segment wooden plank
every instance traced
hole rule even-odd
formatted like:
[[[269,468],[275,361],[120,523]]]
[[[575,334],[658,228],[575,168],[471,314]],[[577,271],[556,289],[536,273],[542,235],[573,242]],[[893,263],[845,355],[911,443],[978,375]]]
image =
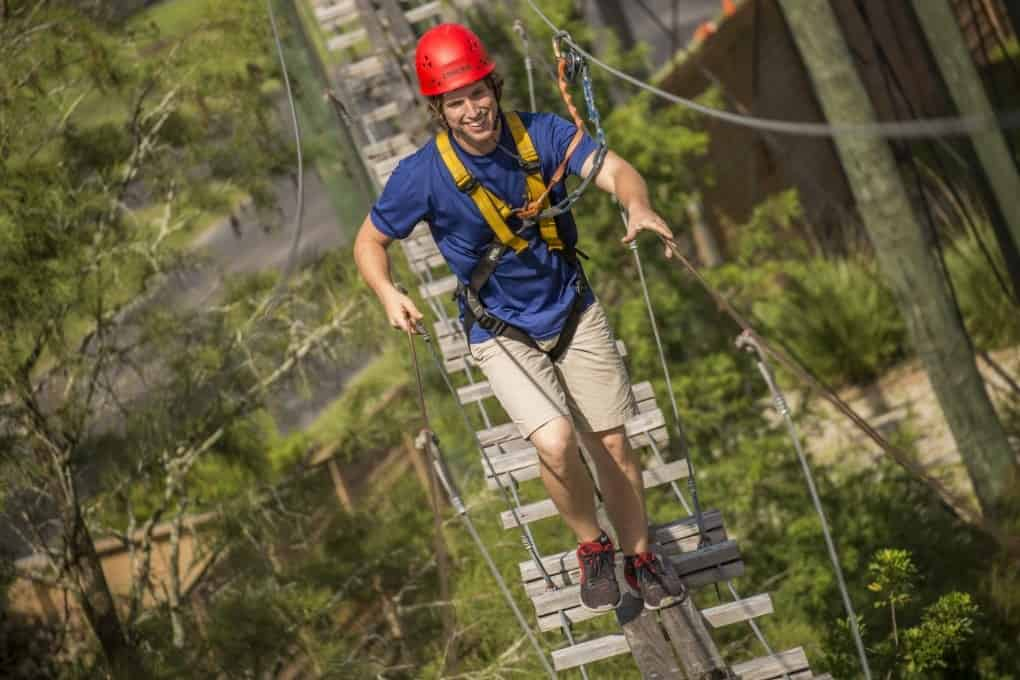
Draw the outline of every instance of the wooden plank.
[[[715,566],[739,560],[739,551],[735,541],[726,541],[718,545],[711,546],[695,552],[667,556],[684,582],[690,585],[691,576],[696,576],[710,570],[716,571]],[[580,605],[579,584],[557,590],[544,592],[531,599],[536,611],[536,615],[541,616]],[[617,555],[617,563],[621,562],[623,556]]]
[[[442,3],[438,0],[433,1],[415,8],[405,13],[406,18],[409,23],[414,24],[425,20],[434,16],[439,17],[442,12]]]
[[[397,117],[401,111],[401,103],[397,101],[392,101],[373,110],[361,116],[361,120],[367,124],[377,123],[387,119]]]
[[[365,156],[373,159],[380,156],[385,156],[394,155],[400,150],[413,145],[407,134],[403,133],[399,133],[363,147],[362,152]],[[402,243],[407,243],[409,239],[405,239]]]
[[[350,64],[343,68],[343,73],[345,77],[357,81],[363,81],[381,75],[385,72],[385,62],[378,56],[374,55]]]
[[[640,403],[649,400],[655,401],[654,391],[650,382],[648,381],[644,381],[632,385],[632,392],[636,401]]]
[[[477,431],[477,436],[480,443],[483,447],[492,445],[512,439],[521,437],[519,428],[513,423],[506,423],[490,428]],[[440,324],[437,322],[436,327]]]
[[[773,613],[773,603],[769,594],[765,593],[752,596],[702,610],[702,614],[709,623],[715,628],[724,626]]]
[[[697,609],[691,597],[685,597],[677,603],[660,610],[660,620],[667,634],[670,643],[688,678],[715,677],[710,673],[721,670],[725,671],[727,667],[726,663],[709,633],[702,614]]]
[[[698,538],[697,522],[694,517],[685,517],[663,525],[653,525],[649,530],[653,542],[659,544],[668,554],[675,544],[678,550],[683,549],[680,544],[686,540],[695,539],[694,549]],[[570,550],[541,558],[542,567],[549,573],[554,575],[578,569],[578,565],[575,550]],[[703,512],[703,520],[707,532],[723,530],[723,519],[720,510],[710,509]],[[532,560],[519,562],[519,570],[523,581],[527,582],[542,579],[543,575]],[[726,532],[722,531],[724,537]]]
[[[517,513],[517,517],[510,511],[501,512],[501,520],[505,529],[513,528],[518,526],[518,519],[524,523],[528,523],[559,514],[550,498],[522,506]],[[675,461],[643,471],[643,480],[645,488],[649,488],[667,483],[677,479],[686,478],[688,474],[688,468],[685,461]]]
[[[798,647],[778,653],[774,656],[765,656],[731,666],[733,673],[741,680],[774,680],[782,677],[784,673],[800,673],[809,670],[809,665],[803,648]]]
[[[435,255],[440,254],[438,247],[432,239],[422,239],[411,242],[407,241],[402,242],[402,246],[405,254],[409,259],[421,259]]]
[[[579,569],[575,568],[565,571],[550,572],[550,576],[557,587],[563,587],[578,583],[580,575]],[[662,547],[663,552],[668,555],[677,555],[684,551],[693,551],[697,549],[698,537],[697,536]],[[524,583],[525,592],[530,598],[546,591],[547,587],[544,577]],[[721,543],[726,541],[725,531],[721,528],[706,531],[712,543]]]
[[[321,24],[332,23],[340,17],[346,18],[349,14],[356,16],[357,12],[355,4],[355,0],[342,0],[332,5],[318,7],[314,10],[316,18]],[[355,18],[352,15],[351,19]]]
[[[571,624],[579,623],[602,615],[606,612],[591,612],[579,606],[579,597],[576,606],[562,610],[562,613]],[[561,611],[555,611],[538,617],[537,616],[539,631],[546,632],[560,629]],[[718,569],[718,580],[726,580],[739,577],[743,572],[743,562],[725,564]]]
[[[626,638],[635,663],[640,671],[643,678],[678,680],[684,680],[685,676],[659,624],[655,612],[645,609],[643,601],[630,592],[625,590],[620,606],[616,610],[616,616]]]
[[[351,47],[367,38],[367,33],[363,28],[345,32],[328,39],[327,48],[330,51],[337,51]]]
[[[442,255],[436,254],[423,259],[410,260],[409,265],[412,270],[417,273],[425,274],[433,269],[441,267],[447,264]]]
[[[487,380],[485,381],[457,389],[458,397],[462,405],[477,402],[490,397],[495,396]]]
[[[465,405],[479,401],[484,398],[491,395],[491,389],[488,382],[482,382],[462,387],[457,389],[458,398],[461,403]]]
[[[456,290],[458,279],[453,274],[423,285],[419,287],[419,291],[422,297],[427,299],[449,294]]]
[[[553,663],[555,671],[562,671],[582,665],[591,663],[622,654],[630,652],[630,647],[625,636],[621,634],[614,634],[586,641],[582,643],[569,646],[552,652]]]

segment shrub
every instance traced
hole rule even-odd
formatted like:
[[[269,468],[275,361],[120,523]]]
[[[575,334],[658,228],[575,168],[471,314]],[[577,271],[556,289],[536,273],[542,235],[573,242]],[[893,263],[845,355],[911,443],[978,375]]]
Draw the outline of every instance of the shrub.
[[[1006,272],[1001,253],[994,245],[990,232],[990,227],[983,227],[979,236],[986,244],[993,243],[989,249],[992,261],[985,254],[977,237],[970,235],[956,239],[946,253],[945,260],[954,286],[965,325],[973,340],[976,347],[987,350],[1000,348],[1020,343],[1020,316],[1017,312],[1017,307],[997,278],[995,271]]]
[[[754,313],[764,324],[769,334],[784,344],[816,375],[831,384],[864,383],[875,379],[884,369],[905,356],[905,327],[891,293],[879,280],[872,265],[858,260],[830,261],[816,259],[801,263],[787,262],[779,275],[780,293],[758,300],[753,306]]]

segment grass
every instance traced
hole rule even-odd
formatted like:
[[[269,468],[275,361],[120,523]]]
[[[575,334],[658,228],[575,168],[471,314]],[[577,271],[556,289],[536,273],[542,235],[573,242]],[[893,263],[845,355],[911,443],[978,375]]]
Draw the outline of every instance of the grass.
[[[161,38],[165,39],[184,35],[198,27],[213,7],[215,0],[173,0],[159,3],[135,15],[128,23],[128,27],[139,28],[152,24],[158,28]]]

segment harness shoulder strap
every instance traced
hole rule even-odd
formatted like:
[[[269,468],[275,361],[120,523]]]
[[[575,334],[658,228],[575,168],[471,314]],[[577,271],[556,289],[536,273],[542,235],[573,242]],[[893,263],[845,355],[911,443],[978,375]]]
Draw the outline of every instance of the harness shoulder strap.
[[[513,111],[508,111],[504,115],[517,149],[518,154],[524,162],[524,170],[526,174],[526,182],[530,200],[534,201],[546,192],[546,185],[542,176],[540,159],[532,140],[518,113]],[[565,247],[559,236],[554,218],[544,218],[539,224],[541,237],[545,240],[550,250],[561,250]],[[549,201],[547,196],[542,205],[543,210],[549,206]]]
[[[506,224],[506,219],[513,213],[503,200],[489,191],[470,174],[456,153],[449,138],[449,132],[442,132],[436,136],[437,149],[447,168],[450,172],[458,189],[468,195],[476,205],[486,222],[496,235],[499,241],[519,253],[527,248],[527,241],[514,234]]]

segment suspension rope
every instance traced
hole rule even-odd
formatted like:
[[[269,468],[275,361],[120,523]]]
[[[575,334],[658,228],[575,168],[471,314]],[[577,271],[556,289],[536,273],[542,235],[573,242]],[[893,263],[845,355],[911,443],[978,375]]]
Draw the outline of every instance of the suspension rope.
[[[438,438],[432,430],[429,421],[422,378],[412,331],[409,327],[407,333],[418,390],[419,402],[424,425],[419,436],[424,450],[428,453],[434,473],[446,492],[455,511],[464,524],[487,564],[500,590],[540,659],[550,678],[556,679],[556,675],[532,630],[517,605],[491,555],[475,528],[443,457]],[[419,324],[418,333],[422,335],[432,351],[434,357],[438,358],[432,345],[431,338]]]
[[[763,118],[735,113],[708,106],[663,90],[611,66],[595,57],[575,42],[547,17],[533,0],[527,0],[527,4],[555,34],[564,36],[563,41],[583,56],[614,76],[654,95],[702,114],[735,125],[786,134],[811,137],[866,136],[905,139],[969,134],[996,126],[1009,129],[1020,126],[1020,110],[991,116],[945,117],[918,119],[907,121],[864,123],[815,123]]]
[[[507,485],[497,473],[490,457],[481,442],[471,423],[466,410],[461,403],[452,382],[435,345],[423,324],[419,322],[416,327],[417,333],[421,335],[429,348],[435,364],[454,401],[457,405],[467,430],[472,433],[476,446],[482,455],[486,467],[500,489],[516,523],[521,532],[522,543],[546,584],[547,590],[560,590],[559,586],[554,581],[542,561],[537,549],[537,545],[529,526],[519,515],[520,501],[513,483]],[[560,628],[572,647],[575,643],[571,630],[571,623],[561,610],[560,615]],[[586,667],[582,664],[579,668],[584,680],[588,680]]]
[[[530,111],[535,111],[537,107],[535,94],[533,72],[533,65],[530,51],[529,40],[526,30],[522,21],[518,19],[514,21],[513,29],[519,36],[523,45],[524,60],[528,86]]]
[[[632,240],[629,246],[637,267],[644,300],[664,377],[674,417],[674,427],[681,453],[685,458],[688,470],[688,486],[692,501],[699,534],[699,548],[707,545],[708,541],[704,525],[702,510],[697,492],[696,477],[690,451],[682,424],[672,384],[671,376],[666,359],[653,308],[641,257],[637,245],[637,240]],[[628,225],[627,213],[621,209],[620,213],[625,229]],[[690,511],[684,502],[685,509]],[[653,449],[657,450],[653,443]]]
[[[855,612],[847,588],[842,569],[825,513],[820,500],[813,476],[802,447],[799,435],[788,405],[783,394],[775,380],[764,353],[755,338],[745,330],[737,339],[737,347],[755,353],[758,368],[772,395],[775,407],[784,420],[789,436],[793,443],[811,496],[815,511],[818,516],[829,556],[837,581],[860,661],[866,680],[871,680],[871,673]]]
[[[296,105],[275,17],[272,0],[267,0],[267,7],[273,36],[289,106],[289,110],[295,142],[297,161],[297,200],[294,230],[287,258],[282,275],[274,289],[272,299],[267,308],[274,306],[293,271],[302,237],[304,209],[304,175],[301,131],[296,109]]]
[[[707,545],[709,541],[705,529],[702,511],[697,493],[696,477],[689,448],[672,385],[672,381],[653,308],[641,258],[636,239],[629,244],[637,267],[644,299],[673,412],[675,429],[681,451],[687,461],[689,474],[688,479],[688,487],[694,507],[699,537],[699,549]],[[748,622],[754,634],[765,650],[767,655],[779,662],[779,658],[753,618],[749,618]],[[690,515],[691,509],[675,482],[670,483],[675,496]],[[732,580],[725,581],[735,601],[740,599]],[[663,458],[652,440],[652,451],[661,464]],[[627,213],[621,209],[619,213],[626,229],[628,223]],[[783,673],[784,680],[792,680],[784,668]]]

